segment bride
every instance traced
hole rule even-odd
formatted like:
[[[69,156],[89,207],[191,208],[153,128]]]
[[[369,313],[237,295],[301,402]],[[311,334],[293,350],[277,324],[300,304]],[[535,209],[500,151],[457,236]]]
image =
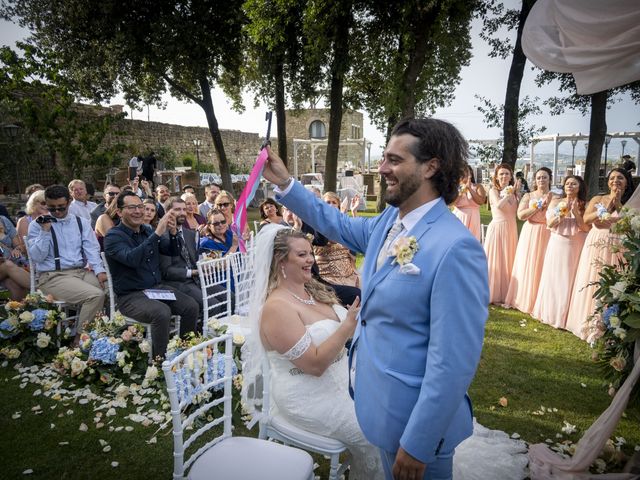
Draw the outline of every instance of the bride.
[[[366,441],[357,423],[353,401],[348,394],[348,370],[345,343],[354,334],[359,301],[355,301],[348,311],[341,307],[334,292],[312,278],[311,270],[314,260],[311,243],[304,234],[280,225],[266,225],[257,236],[255,268],[256,282],[250,305],[251,333],[243,350],[244,368],[243,398],[251,407],[252,401],[247,393],[259,374],[263,356],[268,358],[271,370],[271,392],[273,404],[286,419],[300,428],[339,440],[347,446],[352,455],[350,479],[383,479],[384,475],[378,450]]]

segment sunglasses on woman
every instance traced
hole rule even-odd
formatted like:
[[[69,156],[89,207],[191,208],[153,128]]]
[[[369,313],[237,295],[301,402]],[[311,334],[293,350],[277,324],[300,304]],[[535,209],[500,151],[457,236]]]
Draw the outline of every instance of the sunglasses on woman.
[[[231,204],[228,202],[224,203],[220,203],[219,202],[218,207],[223,208],[228,208]]]
[[[221,220],[223,221],[212,222],[208,222],[208,225],[211,225],[215,227],[219,226],[224,225],[226,224],[226,220]]]

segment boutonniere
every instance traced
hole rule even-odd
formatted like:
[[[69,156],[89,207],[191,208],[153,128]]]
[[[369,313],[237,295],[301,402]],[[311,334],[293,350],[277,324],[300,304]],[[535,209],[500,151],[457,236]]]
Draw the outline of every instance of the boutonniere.
[[[399,238],[398,238],[391,248],[391,256],[395,257],[391,264],[397,263],[402,266],[411,262],[419,247],[415,236],[404,236]]]
[[[509,185],[504,188],[504,189],[500,191],[500,198],[503,198],[508,196],[514,193],[514,187],[510,185]]]
[[[567,216],[569,212],[568,206],[566,202],[564,201],[560,201],[556,206],[554,210],[554,214],[556,217],[563,218]]]

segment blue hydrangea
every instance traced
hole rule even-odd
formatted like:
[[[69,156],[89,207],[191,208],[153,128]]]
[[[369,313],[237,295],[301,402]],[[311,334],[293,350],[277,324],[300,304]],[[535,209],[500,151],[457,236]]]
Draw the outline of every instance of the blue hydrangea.
[[[40,309],[36,309],[31,312],[34,316],[33,321],[29,324],[29,328],[33,331],[39,331],[43,329],[47,318],[49,313],[48,310]]]
[[[105,364],[116,364],[116,356],[120,349],[119,344],[113,343],[106,337],[102,337],[94,340],[89,353],[89,359],[99,361]]]
[[[195,396],[202,393],[204,389],[203,383],[204,379],[201,375],[199,381],[194,382],[192,378],[192,372],[185,364],[180,369],[175,372],[174,377],[176,384],[178,398],[182,401],[186,399],[192,401]],[[215,369],[217,369],[217,375],[215,378],[220,378],[224,377],[225,369],[225,356],[221,354],[216,356],[212,357],[207,360],[207,371],[209,382],[214,379]],[[218,392],[224,390],[224,383],[221,383],[211,388],[212,392]],[[238,370],[234,361],[232,361],[232,376],[238,375]]]
[[[610,317],[613,316],[618,316],[619,312],[619,305],[617,304],[613,304],[605,309],[602,315],[602,317],[603,321],[607,327],[607,328],[611,328],[610,321]]]
[[[18,334],[18,332],[14,326],[10,323],[8,319],[6,319],[0,323],[0,338],[5,339],[11,338],[16,335]]]

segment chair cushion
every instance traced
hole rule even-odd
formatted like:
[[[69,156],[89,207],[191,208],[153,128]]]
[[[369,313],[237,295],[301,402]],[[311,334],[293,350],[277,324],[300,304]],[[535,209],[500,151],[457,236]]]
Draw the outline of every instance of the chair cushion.
[[[340,452],[346,449],[346,446],[338,440],[313,433],[302,429],[288,422],[283,416],[276,412],[269,418],[268,430],[274,430],[281,435],[292,440],[292,444],[296,441],[311,445],[315,447],[319,450],[325,450],[329,452]]]
[[[258,479],[269,480],[307,480],[312,477],[313,469],[313,459],[306,451],[272,442],[248,437],[231,437],[216,444],[199,457],[193,465],[189,472],[189,478],[196,480],[254,480]]]

